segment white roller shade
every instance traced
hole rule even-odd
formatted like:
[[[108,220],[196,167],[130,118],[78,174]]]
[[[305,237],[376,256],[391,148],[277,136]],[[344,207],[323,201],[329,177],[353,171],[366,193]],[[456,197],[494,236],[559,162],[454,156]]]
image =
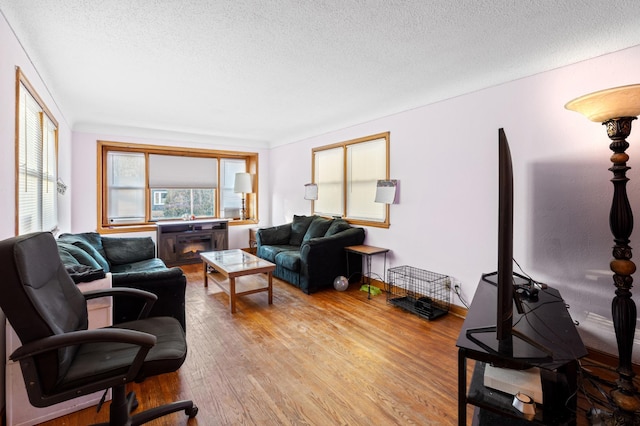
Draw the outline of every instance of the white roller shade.
[[[323,214],[329,216],[337,215],[342,217],[344,202],[343,192],[344,184],[344,150],[341,146],[337,148],[329,149],[315,152],[314,156],[315,166],[315,182],[318,186],[317,193],[317,199],[314,203],[314,212],[317,214]]]
[[[175,156],[167,155],[159,155],[151,154],[149,157],[149,188],[217,188],[217,160],[213,158]]]

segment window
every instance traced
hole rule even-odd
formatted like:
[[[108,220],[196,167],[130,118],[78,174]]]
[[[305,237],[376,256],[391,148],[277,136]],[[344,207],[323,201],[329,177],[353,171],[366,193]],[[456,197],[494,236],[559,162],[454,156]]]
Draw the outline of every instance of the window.
[[[145,156],[141,153],[120,152],[114,151],[107,154],[107,197],[109,201],[108,218],[109,223],[116,224],[137,223],[145,221]]]
[[[57,132],[58,123],[18,67],[17,71],[16,108],[17,125],[16,132],[17,147],[16,152],[16,168],[18,175],[16,182],[16,195],[18,207],[16,213],[16,231],[17,235],[39,231],[54,231],[57,227]]]
[[[103,232],[125,227],[129,230],[148,229],[148,225],[158,221],[191,218],[240,217],[226,215],[225,210],[240,203],[240,194],[233,193],[233,178],[236,170],[257,174],[258,154],[251,153],[143,145],[99,141],[98,146],[100,191],[102,195],[99,200],[99,230]],[[251,213],[249,217],[257,219],[257,196],[255,192],[247,196],[247,208]],[[231,192],[226,191],[231,184]]]
[[[235,159],[221,159],[221,208],[224,212],[223,216],[229,218],[237,218],[241,217],[242,199],[243,194],[234,192],[235,177],[236,173],[246,172],[246,161]]]
[[[389,227],[389,205],[374,202],[377,181],[381,179],[389,179],[389,132],[313,149],[312,154],[313,181],[318,185],[318,199],[314,201],[313,207],[314,213],[326,216],[341,216],[353,223],[372,226]]]
[[[166,197],[167,195],[167,191],[159,190],[153,190],[153,197],[154,203],[153,201],[154,206],[161,206],[165,204]]]
[[[215,190],[217,186],[217,159],[205,157],[149,154],[149,186],[155,199],[157,193],[163,200],[162,204],[154,203],[151,210],[151,220],[172,219],[198,217],[215,217]]]

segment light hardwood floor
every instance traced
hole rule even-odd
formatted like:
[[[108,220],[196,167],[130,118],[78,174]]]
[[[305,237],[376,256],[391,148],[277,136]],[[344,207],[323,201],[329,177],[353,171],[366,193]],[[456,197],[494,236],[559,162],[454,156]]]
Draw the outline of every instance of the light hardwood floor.
[[[155,421],[154,425],[457,425],[457,350],[455,343],[463,320],[450,314],[431,322],[387,304],[385,294],[370,298],[353,283],[345,293],[329,290],[309,296],[287,283],[274,279],[273,305],[268,305],[266,292],[239,298],[236,314],[230,314],[227,295],[218,291],[216,286],[203,287],[201,264],[183,267],[188,278],[187,295],[187,333],[190,354],[179,372],[147,379],[144,383],[129,387],[137,392],[141,409],[180,399],[193,399],[199,408],[199,415],[189,422],[183,412]],[[48,422],[43,425],[84,425],[107,420],[108,403],[99,414],[91,408]],[[468,407],[467,419],[472,418],[472,408]]]

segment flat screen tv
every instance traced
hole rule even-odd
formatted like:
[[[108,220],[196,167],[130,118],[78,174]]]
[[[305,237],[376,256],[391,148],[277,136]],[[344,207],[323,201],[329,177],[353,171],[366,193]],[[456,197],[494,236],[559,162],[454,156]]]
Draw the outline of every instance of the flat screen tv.
[[[514,204],[513,167],[509,145],[504,129],[500,128],[498,134],[498,247],[497,272],[483,274],[483,279],[497,287],[496,314],[496,324],[485,327],[467,330],[467,336],[489,352],[496,353],[513,358],[520,358],[524,360],[544,360],[549,358],[549,352],[513,328],[514,305],[519,314],[525,314],[516,287],[532,285],[531,280],[513,272],[513,226]]]
[[[501,340],[508,339],[511,335],[513,315],[514,288],[513,283],[513,172],[511,155],[508,142],[503,128],[499,128],[498,146],[499,168],[498,237],[497,308],[496,339]]]

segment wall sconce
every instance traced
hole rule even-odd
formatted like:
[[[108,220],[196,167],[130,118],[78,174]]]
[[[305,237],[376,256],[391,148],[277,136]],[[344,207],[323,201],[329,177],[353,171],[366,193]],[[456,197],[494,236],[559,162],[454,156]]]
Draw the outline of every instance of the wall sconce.
[[[62,195],[66,194],[67,186],[60,178],[57,178],[57,192]]]
[[[247,220],[245,205],[245,194],[252,193],[252,181],[250,173],[243,172],[235,173],[234,192],[237,193],[241,193],[242,199],[241,220]]]
[[[307,183],[309,184],[305,184],[305,188],[304,199],[307,200],[317,200],[318,198],[318,185],[313,183]]]
[[[633,382],[632,355],[637,316],[635,302],[631,299],[632,275],[636,269],[629,244],[633,226],[633,217],[626,190],[626,171],[630,169],[626,164],[629,158],[625,152],[629,145],[626,139],[630,135],[632,122],[640,113],[640,84],[607,89],[586,95],[566,103],[565,108],[581,113],[592,121],[601,123],[606,126],[607,133],[612,142],[608,147],[614,152],[610,159],[613,165],[609,170],[613,173],[614,194],[609,217],[610,228],[614,238],[613,259],[610,263],[616,294],[612,302],[612,315],[619,356],[619,364],[617,370],[619,377],[611,394],[616,406],[616,424],[634,424],[634,415],[640,408],[640,400]]]
[[[378,203],[393,204],[397,203],[397,194],[398,180],[377,180],[375,202]]]

